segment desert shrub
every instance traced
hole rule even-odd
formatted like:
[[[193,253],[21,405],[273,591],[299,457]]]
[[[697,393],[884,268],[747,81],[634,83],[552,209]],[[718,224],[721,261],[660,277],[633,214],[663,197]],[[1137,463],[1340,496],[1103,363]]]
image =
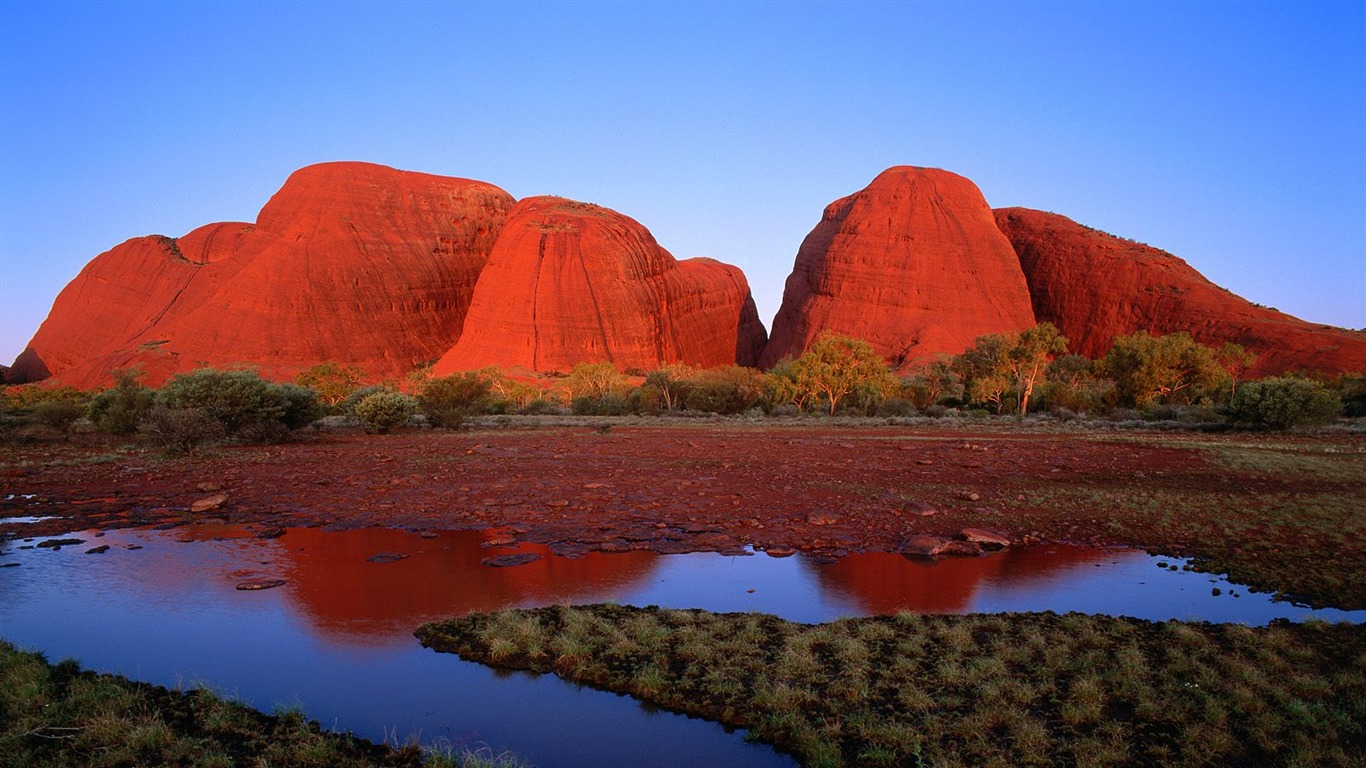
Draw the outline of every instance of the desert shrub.
[[[465,373],[430,379],[417,399],[419,406],[432,425],[449,428],[459,428],[468,417],[486,411],[491,403],[492,381],[477,373]]]
[[[196,453],[199,448],[223,439],[226,433],[223,424],[205,409],[198,407],[171,408],[163,406],[155,406],[148,410],[139,423],[138,430],[149,444],[173,453],[186,454]]]
[[[887,399],[877,406],[876,415],[886,417],[908,417],[917,415],[918,411],[913,400],[896,397]]]
[[[310,388],[290,383],[273,384],[272,387],[284,402],[284,410],[280,417],[280,422],[289,430],[301,429],[312,424],[324,415],[318,394]]]
[[[354,415],[356,407],[359,403],[374,394],[386,392],[395,392],[393,388],[381,385],[369,385],[353,390],[347,398],[341,402],[338,408],[343,414]]]
[[[700,371],[688,382],[683,395],[685,409],[720,414],[738,414],[746,412],[763,401],[765,393],[765,375],[754,368],[731,365]]]
[[[418,405],[415,399],[405,394],[387,391],[380,391],[367,396],[355,406],[354,413],[367,433],[376,434],[385,434],[392,428],[405,425],[418,410]]]
[[[225,371],[207,368],[176,376],[157,391],[156,404],[169,409],[200,408],[222,424],[226,435],[231,437],[250,428],[261,428],[265,422],[279,422],[287,408],[283,398],[270,384],[253,371]]]
[[[97,428],[106,433],[124,435],[136,432],[140,421],[154,403],[154,391],[141,385],[135,372],[117,371],[115,375],[115,386],[94,395],[88,404],[87,415]]]
[[[1342,410],[1342,402],[1338,395],[1317,382],[1305,379],[1288,377],[1274,377],[1243,384],[1237,391],[1231,403],[1230,413],[1236,421],[1277,430],[1328,423],[1334,420]]]
[[[598,396],[586,396],[575,397],[571,402],[571,412],[576,415],[603,416],[614,416],[625,415],[631,412],[630,404],[626,396],[615,394],[606,394]]]
[[[938,404],[934,404],[925,409],[925,415],[932,418],[944,418],[948,413],[949,409],[942,405]]]
[[[519,412],[524,415],[556,415],[562,413],[562,406],[554,401],[541,398],[536,398],[522,406]]]
[[[72,400],[63,399],[43,402],[34,406],[33,411],[34,418],[40,423],[62,434],[67,434],[74,422],[85,414],[87,408],[83,403]]]

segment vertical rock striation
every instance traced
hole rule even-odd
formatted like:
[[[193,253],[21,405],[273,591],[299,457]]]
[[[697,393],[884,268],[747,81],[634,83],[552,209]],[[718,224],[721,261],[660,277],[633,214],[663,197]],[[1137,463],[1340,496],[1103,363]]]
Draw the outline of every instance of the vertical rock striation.
[[[619,368],[652,369],[675,361],[705,367],[727,364],[755,365],[766,336],[741,270],[703,257],[677,262],[638,221],[606,208],[555,197],[525,198],[511,210],[475,291],[461,338],[434,366],[436,375],[494,365],[521,371],[568,371],[578,362],[612,362]]]

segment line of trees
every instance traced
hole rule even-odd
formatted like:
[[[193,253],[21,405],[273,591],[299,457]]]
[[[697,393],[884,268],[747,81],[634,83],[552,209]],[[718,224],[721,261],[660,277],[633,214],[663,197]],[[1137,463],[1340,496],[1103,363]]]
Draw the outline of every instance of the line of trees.
[[[533,382],[508,376],[495,367],[433,379],[428,368],[418,370],[404,382],[367,385],[364,370],[328,361],[300,372],[293,383],[271,383],[253,372],[204,369],[176,376],[156,391],[140,385],[133,373],[120,372],[114,387],[94,394],[64,388],[10,387],[0,397],[0,439],[13,434],[17,425],[38,424],[65,436],[83,415],[100,430],[115,434],[139,433],[151,443],[183,452],[219,440],[275,441],[327,414],[354,416],[371,433],[405,425],[419,412],[435,427],[457,428],[472,416],[498,413],[614,415],[646,413],[916,415],[940,416],[950,411],[1024,416],[1042,410],[1066,418],[1079,414],[1125,418],[1187,416],[1281,429],[1328,422],[1341,415],[1366,417],[1366,373],[1347,374],[1332,380],[1294,375],[1243,381],[1256,356],[1235,344],[1206,347],[1184,332],[1156,337],[1144,332],[1118,337],[1101,360],[1066,354],[1067,341],[1052,324],[1044,323],[1020,332],[983,335],[961,354],[932,361],[898,377],[866,341],[827,333],[798,358],[784,359],[767,372],[735,365],[701,369],[674,363],[651,371],[620,371],[610,363],[585,363]]]

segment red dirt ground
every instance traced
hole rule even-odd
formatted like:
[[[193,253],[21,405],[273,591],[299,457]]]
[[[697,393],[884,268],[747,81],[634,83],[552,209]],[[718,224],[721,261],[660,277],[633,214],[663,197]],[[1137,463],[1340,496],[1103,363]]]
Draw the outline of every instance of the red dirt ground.
[[[1031,505],[1031,495],[1065,484],[1153,484],[1168,476],[1227,488],[1223,470],[1204,467],[1201,451],[1105,435],[1040,433],[1007,426],[970,428],[860,427],[661,421],[658,426],[516,426],[453,432],[415,429],[378,437],[341,429],[282,445],[217,447],[206,456],[169,459],[138,450],[114,451],[96,435],[78,436],[76,442],[7,447],[0,452],[0,517],[54,515],[62,518],[35,524],[0,524],[0,537],[47,535],[89,528],[172,525],[209,518],[245,524],[269,536],[273,528],[314,525],[348,529],[381,526],[418,530],[505,527],[520,540],[545,543],[564,555],[592,550],[731,551],[749,544],[775,553],[796,550],[835,555],[853,551],[894,551],[912,534],[954,535],[969,525],[994,529],[1018,541],[1041,540],[1141,544],[1109,540],[1102,520],[1043,511]],[[222,507],[195,515],[188,510],[195,501],[221,492],[229,497]]]

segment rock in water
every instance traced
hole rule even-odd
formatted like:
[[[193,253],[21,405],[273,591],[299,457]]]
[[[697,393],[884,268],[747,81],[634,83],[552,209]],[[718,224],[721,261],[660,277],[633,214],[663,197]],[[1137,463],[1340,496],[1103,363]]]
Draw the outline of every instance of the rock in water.
[[[1169,253],[1086,227],[1060,215],[1023,208],[1006,208],[995,211],[996,220],[1017,251],[1031,293],[1034,311],[1039,320],[1051,322],[1070,340],[1069,351],[1097,359],[1107,353],[1115,337],[1143,330],[1155,335],[1186,331],[1199,343],[1217,347],[1226,342],[1237,343],[1258,356],[1246,377],[1255,378],[1298,369],[1336,373],[1366,369],[1366,334],[1303,321],[1272,309],[1259,307],[1215,285],[1181,259]]]
[[[401,171],[364,163],[328,163],[299,169],[262,209],[255,224],[208,224],[179,239],[157,236],[135,238],[95,258],[59,295],[50,314],[8,375],[14,384],[55,376],[63,383],[85,388],[110,382],[110,370],[140,364],[150,385],[205,363],[216,366],[250,365],[269,378],[289,378],[299,370],[324,361],[360,365],[371,378],[400,377],[422,361],[435,359],[459,337],[474,286],[513,199],[502,190],[482,182]]]
[[[599,206],[553,197],[535,197],[522,200],[511,210],[476,287],[459,341],[435,364],[435,376],[492,366],[525,371],[569,371],[578,363],[607,361],[621,368],[650,370],[675,361],[701,367],[729,364],[754,365],[766,339],[746,281],[739,269],[707,258],[676,261],[642,225],[627,216]]]
[[[1020,331],[1035,324],[1028,289],[1011,245],[995,225],[990,208],[973,182],[944,170],[903,166],[887,169],[861,191],[830,204],[800,248],[761,364],[768,368],[786,356],[799,357],[824,331],[866,339],[894,368],[967,349],[976,337],[987,333]]]

